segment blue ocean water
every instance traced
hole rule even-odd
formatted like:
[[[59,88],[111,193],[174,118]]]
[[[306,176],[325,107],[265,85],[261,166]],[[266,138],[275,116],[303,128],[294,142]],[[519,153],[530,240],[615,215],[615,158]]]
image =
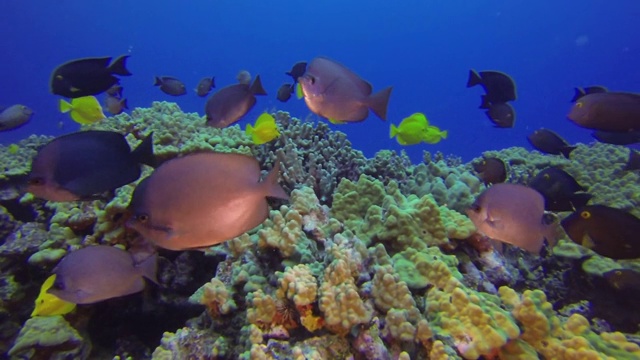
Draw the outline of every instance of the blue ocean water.
[[[79,126],[57,110],[58,98],[49,92],[49,76],[56,66],[76,58],[131,54],[127,67],[135,75],[121,79],[130,108],[146,107],[156,100],[176,101],[184,111],[204,114],[205,99],[197,97],[192,90],[203,76],[215,76],[217,89],[234,82],[238,71],[244,69],[261,76],[269,96],[259,98],[256,106],[239,124],[251,123],[264,110],[282,109],[304,119],[310,112],[302,100],[292,99],[284,105],[275,99],[277,88],[290,78],[284,74],[295,62],[323,55],[339,61],[373,84],[374,91],[393,86],[386,123],[372,115],[364,122],[333,127],[347,133],[354,146],[371,156],[380,149],[405,149],[415,162],[421,159],[423,149],[455,154],[468,160],[487,150],[515,146],[529,147],[525,136],[541,126],[555,130],[571,142],[591,142],[590,132],[565,120],[574,86],[603,85],[614,91],[638,91],[640,87],[640,44],[637,38],[640,28],[640,2],[634,0],[604,1],[463,1],[459,0],[349,1],[330,0],[310,2],[288,0],[270,1],[133,1],[113,0],[106,2],[71,0],[37,2],[3,0],[0,4],[0,46],[2,50],[0,105],[25,104],[36,112],[30,124],[14,131],[0,133],[0,143],[8,144],[33,133],[58,135],[76,130]],[[507,72],[517,81],[518,100],[513,103],[518,115],[514,129],[495,129],[478,106],[482,89],[465,87],[469,69],[492,69]],[[424,112],[433,124],[449,131],[449,138],[435,145],[400,146],[389,137],[389,125],[415,112]],[[172,75],[186,82],[189,94],[171,98],[152,85],[154,75]]]

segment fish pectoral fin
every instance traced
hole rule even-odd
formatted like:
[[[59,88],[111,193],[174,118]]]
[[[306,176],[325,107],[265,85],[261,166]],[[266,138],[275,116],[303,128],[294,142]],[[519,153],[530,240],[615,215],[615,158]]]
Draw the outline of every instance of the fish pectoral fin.
[[[346,123],[345,121],[337,120],[330,118],[328,118],[328,121],[333,124],[337,125],[341,125]]]
[[[585,233],[582,238],[580,244],[584,247],[590,249],[592,249],[594,246],[595,248],[595,243],[588,233]]]

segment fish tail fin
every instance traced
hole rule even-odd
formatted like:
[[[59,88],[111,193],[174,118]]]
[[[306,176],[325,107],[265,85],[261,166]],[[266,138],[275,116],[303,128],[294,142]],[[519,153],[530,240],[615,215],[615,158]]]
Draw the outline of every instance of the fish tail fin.
[[[215,88],[215,76],[212,76],[211,79],[211,88]]]
[[[574,95],[572,99],[571,100],[572,103],[574,103],[582,97],[586,95],[585,91],[580,87],[575,87],[574,90]]]
[[[488,100],[486,95],[481,95],[481,103],[479,107],[481,109],[489,109],[491,108],[491,104]]]
[[[368,101],[369,102],[368,106],[377,116],[383,120],[386,120],[387,114],[387,109],[390,96],[393,87],[387,87],[377,93],[370,95]]]
[[[565,158],[569,159],[570,157],[570,153],[578,147],[574,146],[566,146],[561,149],[560,150],[560,151]]]
[[[141,262],[135,265],[135,266],[140,272],[142,276],[148,279],[156,284],[159,284],[157,278],[157,254],[152,254],[145,259]]]
[[[250,90],[252,94],[257,95],[267,95],[267,94],[263,87],[261,82],[260,75],[256,75],[256,77],[251,85]]]
[[[581,193],[575,193],[571,195],[571,201],[570,199],[571,204],[575,210],[587,205],[588,201],[593,197],[592,195],[588,193],[583,192]]]
[[[129,56],[130,55],[121,55],[121,56],[117,58],[113,61],[110,64],[108,68],[112,73],[123,76],[128,76],[132,75],[126,68],[126,61]]]
[[[448,134],[448,130],[443,130],[445,131],[441,131],[440,134],[443,139],[447,139]]]
[[[161,81],[160,77],[156,76],[154,78],[154,84],[152,85],[157,86],[161,86],[162,84],[162,79]]]
[[[71,103],[67,102],[66,100],[60,99],[59,106],[59,108],[60,112],[65,113],[66,113],[72,110],[72,106]]]
[[[254,132],[254,128],[251,124],[247,124],[245,128],[245,134],[251,136]]]
[[[398,127],[397,127],[393,124],[391,124],[390,129],[390,138],[394,138],[398,133]]]
[[[126,98],[120,101],[121,106],[125,109],[129,109],[128,107],[128,103]]]
[[[151,132],[136,148],[132,153],[133,157],[139,163],[145,164],[153,167],[157,167],[157,162],[155,156],[153,152],[153,132]]]
[[[266,192],[266,196],[288,200],[289,197],[281,186],[278,182],[280,174],[280,163],[277,159],[273,168],[269,173],[263,182],[265,185],[267,190]]]
[[[478,73],[474,70],[472,69],[469,71],[469,75],[466,87],[468,88],[471,87],[475,86],[482,83],[482,80]]]

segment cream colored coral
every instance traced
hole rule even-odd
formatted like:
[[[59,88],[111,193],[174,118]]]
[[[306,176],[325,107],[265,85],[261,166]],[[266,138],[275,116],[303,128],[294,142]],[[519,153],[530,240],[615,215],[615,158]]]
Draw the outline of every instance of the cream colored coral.
[[[276,301],[272,296],[265,294],[261,289],[247,295],[247,301],[249,305],[247,312],[247,320],[252,324],[263,327],[270,325],[276,313]]]
[[[206,306],[213,317],[221,314],[225,315],[233,311],[237,308],[236,304],[232,297],[233,295],[227,288],[223,282],[216,278],[212,278],[210,282],[204,285],[204,290],[201,298],[200,303]]]
[[[269,247],[278,248],[283,257],[290,257],[296,250],[296,244],[306,237],[302,229],[302,216],[298,211],[291,209],[284,204],[278,211],[271,210],[269,219],[265,220],[263,227],[258,233],[258,246],[262,248]]]
[[[294,301],[295,305],[299,307],[309,305],[316,301],[318,286],[316,278],[313,275],[308,265],[300,264],[293,267],[287,267],[284,273],[278,272],[280,288],[277,290],[276,295],[279,298],[287,298]]]
[[[352,276],[348,265],[342,260],[334,260],[326,269],[320,290],[319,308],[324,314],[327,328],[336,333],[342,335],[346,335],[354,325],[368,323],[371,319],[373,314],[372,309],[368,308],[358,293],[358,289]]]
[[[394,268],[390,265],[386,265],[378,268],[373,279],[372,293],[376,307],[382,311],[386,312],[393,308],[408,310],[415,308],[416,304],[405,282],[400,280],[399,275],[395,273]]]
[[[407,310],[399,309],[392,309],[387,312],[385,319],[385,326],[383,330],[383,334],[388,335],[394,339],[402,341],[413,341],[416,333],[416,327],[408,321],[408,314]]]

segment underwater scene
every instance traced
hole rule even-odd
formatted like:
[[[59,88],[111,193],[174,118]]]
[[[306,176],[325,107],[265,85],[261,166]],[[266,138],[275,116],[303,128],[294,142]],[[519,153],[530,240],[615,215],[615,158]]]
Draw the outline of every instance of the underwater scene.
[[[640,2],[634,0],[537,2],[495,0],[317,1],[79,1],[34,2],[5,0],[0,3],[2,61],[0,103],[0,359],[192,360],[199,359],[385,360],[472,359],[495,360],[640,360]]]

